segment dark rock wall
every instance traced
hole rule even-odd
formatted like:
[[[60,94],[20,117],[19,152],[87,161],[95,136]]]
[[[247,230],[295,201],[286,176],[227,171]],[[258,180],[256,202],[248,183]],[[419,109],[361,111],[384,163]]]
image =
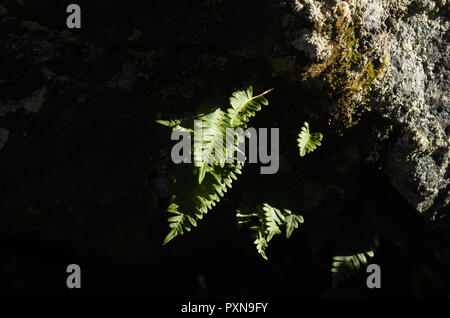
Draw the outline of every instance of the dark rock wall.
[[[235,231],[232,203],[225,201],[206,218],[198,229],[162,249],[161,242],[167,230],[166,209],[169,195],[170,135],[165,129],[156,125],[153,120],[193,111],[207,97],[226,102],[232,90],[251,84],[257,92],[274,87],[269,106],[255,121],[255,127],[281,127],[281,166],[279,176],[290,187],[300,190],[306,215],[334,210],[343,211],[350,217],[365,209],[378,211],[397,227],[397,236],[388,239],[380,257],[386,264],[403,263],[406,269],[390,270],[386,294],[409,293],[433,295],[445,293],[448,236],[440,236],[447,233],[449,180],[448,169],[448,22],[441,11],[406,10],[397,26],[389,26],[388,16],[397,3],[379,1],[384,13],[364,18],[372,26],[382,28],[373,40],[389,48],[388,71],[374,86],[376,108],[340,137],[330,120],[327,106],[331,98],[322,87],[301,80],[300,74],[310,65],[328,57],[327,33],[308,34],[315,23],[325,23],[314,12],[318,6],[326,19],[333,19],[334,1],[273,1],[269,0],[227,1],[78,1],[82,8],[82,29],[73,31],[65,28],[66,1],[0,0],[0,233],[6,257],[1,261],[2,273],[10,273],[2,293],[40,295],[39,285],[47,286],[43,295],[65,295],[56,272],[59,265],[79,259],[92,267],[90,293],[127,293],[139,279],[138,291],[153,285],[151,294],[167,295],[173,291],[169,286],[181,281],[177,294],[321,295],[329,283],[329,257],[315,263],[309,256],[306,234],[272,245],[272,263],[264,264],[256,255],[247,234]],[[306,120],[325,134],[324,148],[312,157],[299,162],[295,142],[299,127]],[[251,168],[230,194],[230,199],[240,198],[245,188],[272,183],[272,177],[263,178]],[[398,36],[415,28],[417,43],[402,51],[397,41],[408,41]],[[416,211],[425,213],[427,221],[439,219],[443,225],[438,235],[415,216]],[[376,132],[389,124],[398,129],[384,139],[375,138]],[[293,278],[287,270],[289,266],[312,274]],[[118,273],[116,289],[107,287],[115,269]],[[36,265],[42,276],[24,275]],[[300,291],[286,288],[292,281],[304,287]],[[360,293],[351,285],[341,292],[353,295]],[[394,114],[403,106],[412,117]],[[425,148],[416,159],[413,155],[421,144]],[[431,62],[435,67],[428,76],[426,69]],[[421,26],[433,29],[422,36]],[[429,58],[426,66],[419,54]],[[419,20],[422,13],[430,20]]]

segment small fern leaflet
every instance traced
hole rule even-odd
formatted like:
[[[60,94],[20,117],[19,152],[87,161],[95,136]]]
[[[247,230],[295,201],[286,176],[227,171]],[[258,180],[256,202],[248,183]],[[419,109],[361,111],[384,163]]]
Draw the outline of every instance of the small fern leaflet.
[[[237,221],[239,226],[246,224],[250,225],[250,230],[253,231],[255,239],[254,243],[256,246],[258,252],[264,259],[268,260],[265,251],[268,246],[268,242],[272,239],[274,235],[281,234],[281,227],[286,227],[286,237],[289,238],[295,228],[298,228],[298,225],[304,221],[302,216],[293,214],[290,210],[285,209],[281,210],[274,207],[265,202],[262,206],[258,205],[254,211],[247,209],[249,208],[237,210]]]
[[[324,136],[320,133],[310,133],[309,124],[305,122],[303,127],[302,127],[297,140],[301,158],[302,157],[306,155],[306,154],[314,151],[317,147],[321,145],[321,142]]]
[[[372,250],[361,252],[353,255],[339,256],[334,256],[331,270],[333,279],[333,288],[335,288],[339,282],[343,281],[356,274],[360,272],[362,268],[366,266],[368,262],[368,258],[372,258],[374,255],[374,251]]]
[[[230,103],[232,107],[228,109],[228,114],[230,118],[230,125],[233,127],[241,127],[246,128],[250,117],[253,117],[257,111],[261,110],[261,105],[268,105],[268,100],[263,96],[272,91],[272,89],[268,90],[257,96],[253,96],[253,90],[251,86],[245,91],[238,91],[233,93],[230,99]]]

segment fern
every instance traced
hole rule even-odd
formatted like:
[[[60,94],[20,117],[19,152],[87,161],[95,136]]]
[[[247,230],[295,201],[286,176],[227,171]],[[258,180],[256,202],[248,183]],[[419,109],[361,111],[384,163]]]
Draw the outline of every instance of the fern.
[[[193,118],[191,117],[186,117],[181,119],[167,120],[156,120],[155,122],[159,123],[160,124],[173,129],[174,130],[178,130],[182,131],[193,132],[194,130],[194,125]]]
[[[333,279],[333,288],[335,288],[339,282],[343,281],[356,274],[361,272],[362,268],[367,266],[368,258],[374,257],[374,251],[372,250],[362,252],[351,255],[341,256],[334,256],[331,270]]]
[[[331,211],[313,221],[312,231],[310,237],[312,253],[315,256],[319,250],[329,246],[334,246],[335,250],[332,260],[331,272],[332,274],[332,284],[334,289],[341,282],[359,273],[368,263],[369,259],[373,257],[378,249],[381,235],[393,230],[392,226],[383,216],[376,213],[372,210],[368,209],[357,215],[349,215],[347,216]]]
[[[247,210],[237,210],[238,225],[250,224],[250,229],[253,230],[255,239],[254,243],[258,252],[263,258],[267,260],[265,251],[269,243],[273,236],[281,233],[281,226],[286,227],[286,238],[289,238],[293,232],[304,220],[302,216],[294,214],[288,209],[279,210],[265,202],[262,206],[257,205],[254,212]],[[301,156],[313,151],[320,145],[323,137],[321,133],[310,134],[309,129],[309,125],[305,121],[305,127],[303,127],[298,139]],[[237,100],[241,100],[241,105],[245,104],[245,100],[249,100],[252,94],[251,90],[244,93],[234,94],[232,100],[237,104]],[[246,109],[244,108],[234,107],[230,117],[235,113],[239,113],[239,109]]]
[[[232,186],[232,181],[237,179],[236,175],[241,173],[243,163],[236,162],[235,154],[239,151],[239,144],[244,136],[238,136],[234,128],[246,128],[249,121],[264,105],[269,105],[265,95],[272,90],[266,91],[259,95],[253,96],[253,91],[250,86],[247,90],[234,92],[230,98],[231,107],[224,111],[218,107],[212,111],[180,119],[166,120],[158,120],[157,122],[175,130],[195,132],[197,128],[201,128],[201,136],[194,134],[194,142],[191,152],[194,158],[194,165],[190,166],[179,164],[174,171],[174,193],[167,211],[172,215],[169,219],[169,226],[170,230],[163,243],[166,244],[177,236],[191,230],[206,213],[214,207]],[[258,252],[263,258],[267,259],[266,250],[270,241],[274,236],[282,233],[283,228],[288,239],[304,220],[302,216],[294,214],[288,209],[278,209],[265,202],[263,205],[257,205],[253,212],[249,210],[237,210],[238,225],[249,224],[255,238],[254,243]],[[323,136],[319,133],[310,134],[308,124],[306,123],[299,136],[299,145],[302,156],[318,147]],[[235,134],[229,137],[230,130]]]
[[[268,260],[265,251],[268,246],[268,243],[266,239],[263,235],[261,231],[258,231],[256,240],[254,242],[255,245],[258,253],[265,259]]]
[[[194,140],[194,165],[199,169],[198,182],[202,183],[206,173],[214,171],[215,166],[223,167],[227,160],[232,158],[235,152],[239,150],[236,140],[237,137],[233,129],[233,135],[227,135],[227,129],[232,128],[230,124],[230,119],[227,114],[219,108],[211,113],[199,117],[199,124],[201,125],[202,135],[198,140]],[[224,142],[224,137],[228,137],[225,140],[225,145]]]
[[[321,142],[324,136],[320,133],[312,133],[311,135],[309,128],[309,123],[305,122],[303,127],[302,127],[297,140],[301,158],[302,157],[306,155],[306,154],[314,151],[317,147],[321,145]]]
[[[194,166],[178,165],[174,172],[174,193],[167,211],[173,215],[169,219],[170,231],[162,244],[166,244],[178,235],[182,235],[197,225],[197,221],[202,219],[204,215],[216,205],[232,185],[232,181],[237,179],[236,175],[241,173],[243,164],[235,160],[235,153],[239,151],[238,146],[242,136],[238,136],[233,129],[233,136],[227,136],[227,128],[245,128],[250,118],[261,109],[261,105],[268,105],[268,100],[264,97],[271,89],[257,96],[253,96],[253,91],[250,86],[246,91],[235,91],[230,99],[231,107],[224,111],[218,107],[211,112],[199,114],[181,119],[165,120],[157,120],[158,123],[176,130],[182,130],[192,132],[198,127],[194,127],[194,122],[203,129],[200,138],[194,138],[192,153],[194,157]],[[261,241],[261,249],[265,249],[264,242]]]
[[[200,185],[197,181],[197,170],[189,169],[186,167],[177,167],[175,173],[174,185],[176,194],[172,197],[171,202],[168,208],[168,212],[174,214],[169,220],[169,226],[171,230],[164,240],[163,245],[167,244],[171,240],[178,235],[182,235],[186,231],[190,231],[192,227],[196,226],[198,220],[202,219],[204,214],[211,210],[232,185],[232,181],[237,179],[236,175],[241,173],[242,164],[233,165],[229,164],[222,167],[216,167],[213,173],[208,173],[203,181]]]
[[[230,99],[230,103],[232,107],[228,109],[228,114],[230,118],[230,122],[231,126],[236,127],[241,127],[246,128],[249,118],[254,116],[257,111],[261,110],[261,105],[268,105],[268,100],[263,96],[272,91],[272,89],[268,90],[257,96],[253,96],[253,90],[251,86],[245,91],[238,91],[233,93]]]
[[[199,183],[201,183],[207,171],[210,171],[216,165],[223,167],[224,163],[237,151],[239,151],[237,143],[234,141],[240,136],[232,135],[227,135],[227,129],[232,128],[246,128],[249,118],[254,116],[257,111],[261,110],[262,105],[268,105],[268,101],[264,96],[272,90],[266,91],[257,96],[253,96],[253,90],[251,86],[245,91],[235,91],[230,99],[231,107],[225,112],[219,108],[208,114],[199,117],[203,134],[201,138],[194,142],[194,152],[195,166],[199,168]],[[224,146],[224,137],[226,137]]]
[[[299,224],[305,222],[302,216],[294,214],[289,210],[285,209],[281,210],[274,207],[265,202],[262,206],[258,205],[254,211],[244,210],[237,210],[237,215],[238,225],[242,226],[246,224],[250,225],[250,230],[254,231],[255,243],[258,252],[264,259],[268,259],[265,252],[268,244],[274,235],[281,234],[281,227],[285,227],[286,231],[286,237],[289,238],[294,230],[294,229],[298,228]]]
[[[287,214],[289,215],[285,216],[286,232],[286,238],[290,238],[291,234],[292,236],[293,231],[299,227],[299,224],[304,223],[304,220],[302,216],[293,214]],[[285,210],[289,212],[291,211],[287,210]]]

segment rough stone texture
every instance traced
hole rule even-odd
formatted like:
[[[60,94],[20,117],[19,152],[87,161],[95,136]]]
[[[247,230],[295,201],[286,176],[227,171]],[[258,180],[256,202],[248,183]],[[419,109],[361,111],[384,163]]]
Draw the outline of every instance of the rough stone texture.
[[[374,110],[402,125],[402,134],[393,144],[388,153],[388,171],[393,184],[413,207],[431,221],[449,218],[450,182],[450,168],[449,164],[450,152],[450,110],[449,93],[450,85],[449,70],[450,54],[448,8],[431,1],[420,1],[409,3],[408,12],[402,19],[385,21],[389,25],[379,37],[379,48],[385,52],[389,60],[385,74],[375,85]],[[384,7],[389,11],[391,7]]]
[[[330,30],[323,27],[325,23],[331,26],[336,20],[336,13],[340,8],[344,8],[345,15],[356,21],[355,14],[363,26],[361,33],[360,46],[374,48],[373,56],[386,58],[386,68],[381,77],[375,81],[370,93],[372,111],[389,119],[402,130],[400,135],[391,140],[392,144],[386,156],[386,169],[393,185],[414,209],[421,213],[427,221],[448,221],[450,214],[450,168],[449,164],[450,150],[450,108],[449,95],[450,81],[449,74],[450,56],[448,8],[445,1],[372,0],[354,1],[330,1],[296,0],[291,3],[293,10],[307,19],[314,27],[302,31],[302,36],[293,42],[296,48],[304,52],[309,58],[324,61],[331,55]]]
[[[332,51],[332,47],[328,38],[324,36],[317,32],[308,30],[304,30],[301,36],[297,39],[292,42],[293,47],[305,53],[309,58],[321,61],[328,59],[331,55]]]
[[[233,90],[251,84],[256,91],[275,87],[269,98],[271,105],[257,116],[259,126],[282,128],[281,151],[280,184],[290,181],[289,187],[301,190],[303,210],[323,213],[336,212],[358,217],[362,211],[373,209],[397,217],[396,226],[417,236],[413,207],[430,221],[449,215],[449,134],[448,71],[449,59],[447,1],[375,0],[293,0],[285,1],[257,0],[161,1],[157,3],[131,0],[125,11],[120,1],[85,1],[81,5],[88,14],[81,32],[67,31],[60,13],[65,13],[64,1],[4,0],[0,6],[0,179],[1,236],[23,239],[44,239],[73,245],[120,262],[158,263],[172,281],[158,283],[154,290],[167,286],[166,293],[171,293],[179,278],[166,272],[187,268],[196,276],[199,269],[217,271],[233,293],[247,277],[242,265],[256,269],[255,281],[270,269],[282,295],[294,279],[284,268],[310,266],[315,270],[319,267],[298,251],[308,251],[305,237],[300,237],[278,255],[282,261],[259,265],[252,246],[235,232],[235,223],[229,212],[233,208],[226,199],[197,230],[163,249],[160,244],[167,231],[167,205],[170,183],[166,174],[171,137],[165,129],[154,124],[155,119],[191,112],[205,97],[218,95],[226,100]],[[344,29],[356,14],[364,26],[359,44],[363,48],[375,47],[376,60],[387,57],[386,71],[374,84],[370,93],[372,111],[367,114],[369,121],[383,115],[395,125],[395,133],[388,140],[389,147],[384,153],[371,137],[373,127],[362,124],[342,137],[333,134],[323,110],[329,101],[327,93],[298,79],[310,63],[326,63],[334,48],[333,28],[339,13]],[[312,156],[300,161],[295,143],[300,125],[305,119],[325,135],[323,147]],[[419,225],[421,249],[406,250],[404,259],[422,259],[434,261],[433,255],[436,241],[426,242],[424,231]],[[251,170],[229,194],[236,200],[246,186],[266,189]],[[383,170],[387,172],[391,183],[409,203],[409,208],[385,178]],[[320,265],[329,274],[329,258]],[[242,262],[240,266],[230,266],[230,260]],[[369,154],[376,165],[366,165]],[[256,287],[252,291],[274,291]],[[368,57],[363,55],[361,63],[367,63]],[[313,278],[310,287],[318,289]],[[176,260],[185,260],[181,267]]]

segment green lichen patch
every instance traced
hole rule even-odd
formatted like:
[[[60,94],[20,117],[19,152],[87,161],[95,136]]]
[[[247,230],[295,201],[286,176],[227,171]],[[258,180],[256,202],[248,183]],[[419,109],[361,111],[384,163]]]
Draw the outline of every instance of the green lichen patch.
[[[363,114],[371,109],[369,95],[371,87],[376,79],[383,74],[386,63],[386,56],[382,57],[381,61],[374,56],[375,48],[373,47],[364,49],[360,44],[363,38],[360,31],[361,27],[358,16],[354,16],[351,22],[345,23],[343,14],[337,18],[332,30],[333,48],[333,52],[330,58],[322,63],[317,63],[310,66],[303,75],[303,80],[318,80],[319,84],[330,97],[327,112],[329,116],[329,123],[340,133],[349,128],[357,124]]]

